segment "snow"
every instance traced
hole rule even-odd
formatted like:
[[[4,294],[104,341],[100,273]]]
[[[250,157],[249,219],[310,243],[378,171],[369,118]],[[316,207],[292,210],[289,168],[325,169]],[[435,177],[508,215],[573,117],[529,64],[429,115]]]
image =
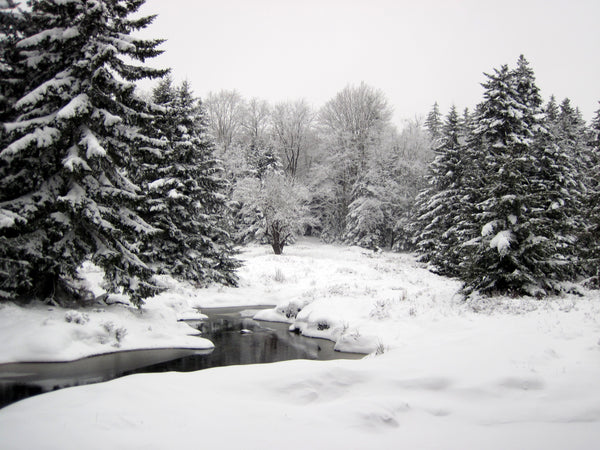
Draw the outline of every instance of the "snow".
[[[57,93],[64,89],[66,89],[75,82],[75,78],[70,75],[70,71],[62,71],[53,78],[43,83],[20,99],[15,104],[15,108],[20,109],[28,105],[32,105],[36,104],[47,96],[51,92]]]
[[[74,206],[77,205],[82,205],[86,200],[86,192],[84,188],[79,184],[74,181],[71,185],[69,190],[65,196],[60,196],[56,199],[60,202],[65,202],[69,203]]]
[[[69,171],[74,172],[77,165],[84,170],[91,170],[89,166],[85,160],[79,156],[79,148],[76,146],[72,146],[69,150],[67,156],[63,159],[62,163],[64,167],[68,169]]]
[[[70,119],[79,115],[86,111],[90,107],[90,103],[89,98],[86,94],[80,94],[75,97],[69,101],[69,103],[59,110],[57,114],[57,118],[63,120]]]
[[[16,44],[17,48],[25,48],[39,45],[44,40],[48,39],[51,41],[64,41],[79,36],[79,31],[76,27],[64,28],[57,27],[59,28],[48,29],[27,38],[23,39]]]
[[[33,397],[0,410],[0,441],[5,449],[45,448],[49,449],[160,448],[190,449],[199,447],[256,449],[274,447],[290,449],[372,448],[465,449],[588,449],[596,447],[600,434],[600,292],[583,290],[584,295],[545,299],[473,298],[466,302],[456,294],[459,284],[425,271],[411,255],[375,252],[302,240],[277,257],[265,246],[244,247],[239,257],[246,263],[239,271],[241,288],[212,287],[201,291],[164,277],[165,294],[149,300],[142,313],[121,304],[73,313],[69,323],[64,310],[40,305],[24,309],[7,303],[0,310],[0,338],[3,361],[37,358],[59,359],[101,349],[110,349],[115,340],[100,344],[95,336],[102,333],[103,320],[128,329],[120,345],[160,344],[163,338],[143,334],[148,325],[165,339],[184,339],[181,330],[174,328],[176,317],[201,306],[277,304],[261,316],[284,319],[305,333],[330,338],[340,346],[379,352],[358,361],[293,361],[262,365],[222,367],[195,372],[134,375],[100,384],[71,388]],[[97,286],[100,274],[87,267],[89,283]]]
[[[491,240],[489,244],[490,248],[494,248],[497,249],[498,253],[502,256],[506,255],[510,247],[510,245],[514,238],[513,233],[509,230],[502,230],[494,236]]]
[[[106,127],[111,127],[118,123],[122,123],[122,118],[118,116],[114,115],[107,111],[103,109],[94,109],[92,116],[93,119],[101,119]]]
[[[493,233],[494,228],[498,225],[498,221],[494,220],[486,224],[482,227],[481,236],[485,237]]]
[[[60,135],[59,130],[53,127],[44,127],[42,128],[37,128],[32,132],[15,141],[10,145],[0,152],[0,156],[9,160],[15,155],[24,150],[31,145],[35,143],[38,148],[50,147]]]
[[[83,136],[79,143],[87,149],[86,154],[86,158],[101,157],[106,156],[107,152],[100,144],[93,132],[89,128],[85,127],[82,132]]]
[[[15,222],[20,219],[23,220],[21,216],[11,211],[6,209],[0,208],[0,229],[5,228],[10,228],[14,226]]]
[[[179,320],[206,317],[189,306],[182,294],[182,288],[175,285],[170,290],[155,297],[141,310],[130,305],[118,303],[73,310],[37,303],[24,308],[11,303],[0,304],[0,335],[2,340],[0,356],[0,363],[23,361],[69,361],[92,355],[124,350],[155,348],[183,348],[204,349],[213,347],[211,342],[195,335],[195,330]],[[88,286],[97,297],[105,292],[100,287],[103,275],[99,268],[87,262],[81,270]],[[115,296],[111,300],[125,300]]]

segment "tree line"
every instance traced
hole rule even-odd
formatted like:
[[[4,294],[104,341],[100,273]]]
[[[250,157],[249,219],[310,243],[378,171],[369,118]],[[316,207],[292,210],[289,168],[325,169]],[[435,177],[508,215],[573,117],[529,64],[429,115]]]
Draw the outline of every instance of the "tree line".
[[[208,94],[204,102],[207,113],[209,130],[215,141],[217,155],[223,162],[231,187],[234,236],[240,244],[253,240],[264,240],[272,244],[277,254],[295,236],[306,233],[317,236],[328,242],[340,242],[374,249],[386,247],[405,248],[408,244],[407,226],[410,208],[417,194],[424,184],[427,165],[433,156],[430,137],[418,120],[409,121],[400,132],[392,122],[392,110],[382,92],[361,82],[358,86],[348,85],[319,109],[313,109],[303,100],[283,102],[272,105],[261,99],[245,99],[235,91],[223,91]]]
[[[559,106],[553,96],[545,105],[536,86],[534,72],[522,55],[513,70],[505,64],[486,75],[483,100],[472,115],[467,114],[460,118],[454,106],[442,121],[436,106],[428,117],[427,124],[435,145],[436,157],[430,167],[428,176],[429,186],[419,195],[414,210],[414,242],[423,261],[442,274],[459,278],[464,281],[463,292],[500,293],[543,296],[568,289],[568,283],[587,278],[589,286],[598,286],[600,270],[600,217],[599,213],[600,197],[600,109],[589,127],[567,97]]]
[[[161,289],[158,275],[166,274],[203,286],[213,282],[236,285],[234,245],[255,241],[268,242],[279,255],[298,235],[315,235],[324,240],[373,249],[416,250],[433,271],[463,279],[465,295],[474,292],[544,295],[564,290],[567,283],[587,276],[590,284],[598,283],[600,219],[599,194],[600,110],[589,127],[567,98],[559,104],[552,98],[544,105],[528,62],[522,56],[513,70],[504,65],[485,76],[483,101],[473,110],[459,114],[454,106],[443,118],[436,104],[425,120],[408,121],[400,131],[391,121],[392,110],[382,92],[368,85],[347,86],[317,110],[302,100],[271,104],[259,99],[245,99],[235,91],[212,92],[200,102],[186,81],[176,86],[166,70],[148,68],[144,61],[160,54],[160,40],[138,39],[134,33],[150,25],[154,17],[132,18],[145,0],[33,0],[22,10],[11,0],[0,0],[0,272],[0,299],[37,298],[58,302],[90,300],[91,296],[80,279],[79,268],[88,259],[104,269],[107,292],[127,294],[137,306]],[[135,84],[146,77],[157,81],[151,93],[142,95]]]

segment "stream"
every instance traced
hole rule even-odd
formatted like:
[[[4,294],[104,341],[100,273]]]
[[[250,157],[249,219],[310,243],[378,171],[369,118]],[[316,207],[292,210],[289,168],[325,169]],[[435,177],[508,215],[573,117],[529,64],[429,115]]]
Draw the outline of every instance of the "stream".
[[[334,343],[320,339],[307,338],[288,331],[289,324],[258,321],[251,318],[258,310],[266,307],[204,308],[203,311],[209,319],[186,321],[199,335],[212,341],[215,346],[214,350],[166,349],[155,349],[124,351],[93,356],[70,362],[13,363],[0,365],[0,408],[25,398],[46,392],[73,386],[101,382],[136,373],[154,373],[172,371],[186,372],[215,367],[231,365],[266,363],[296,359],[328,360],[333,359],[360,359],[365,355],[333,351]]]

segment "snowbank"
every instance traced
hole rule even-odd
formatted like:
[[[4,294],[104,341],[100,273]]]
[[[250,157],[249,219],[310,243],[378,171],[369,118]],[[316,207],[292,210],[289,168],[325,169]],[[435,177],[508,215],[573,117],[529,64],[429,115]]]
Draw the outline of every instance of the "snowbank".
[[[266,247],[246,247],[241,256],[247,263],[240,271],[240,289],[215,287],[198,292],[175,283],[161,298],[149,301],[143,315],[164,318],[172,327],[178,314],[194,311],[193,307],[268,304],[278,305],[258,316],[272,320],[284,320],[305,334],[333,339],[339,348],[375,353],[359,361],[294,361],[264,365],[223,367],[196,372],[134,375],[105,383],[62,390],[27,399],[0,410],[0,441],[5,449],[62,449],[143,448],[147,449],[211,447],[215,448],[358,449],[584,449],[595,448],[600,439],[600,293],[584,291],[584,295],[541,300],[504,298],[463,300],[456,294],[459,284],[424,271],[411,256],[324,245],[308,240],[290,248],[279,258]],[[11,316],[11,330],[3,318],[2,338],[22,334],[35,322],[22,311],[0,311],[0,317]],[[60,329],[80,330],[82,325],[64,321],[64,313],[53,321],[62,321]],[[132,331],[123,339],[124,343],[139,331]],[[72,335],[60,338],[68,346]],[[44,316],[40,310],[37,330]]]
[[[73,310],[36,303],[23,307],[10,303],[0,304],[0,363],[19,362],[69,361],[93,355],[125,350],[163,348],[177,348],[206,349],[213,348],[213,343],[196,335],[197,331],[179,320],[205,317],[189,305],[187,298],[191,295],[190,288],[165,278],[162,283],[170,287],[167,291],[149,300],[144,308],[140,310],[128,304],[117,304]],[[86,265],[83,272],[96,296],[103,292],[99,287],[102,273],[92,265]]]
[[[0,410],[0,440],[6,449],[40,448],[42,442],[45,449],[166,448],[191,449],[201,446],[206,448],[367,449],[556,449],[587,450],[596,446],[600,435],[600,351],[588,331],[590,320],[574,328],[581,315],[555,312],[544,317],[489,315],[466,326],[433,328],[433,333],[419,335],[394,351],[357,361],[338,360],[330,362],[292,361],[275,364],[208,369],[200,372],[134,375],[105,383],[63,390],[34,397]]]
[[[306,336],[326,338],[336,342],[336,349],[342,351],[369,353],[386,348],[392,348],[403,341],[407,326],[417,323],[427,323],[449,314],[453,315],[460,299],[456,294],[460,286],[457,282],[434,275],[417,264],[411,255],[382,252],[374,252],[359,248],[322,244],[315,240],[306,239],[293,246],[286,247],[284,255],[276,257],[267,246],[248,246],[240,256],[246,263],[239,273],[241,289],[221,288],[213,287],[195,304],[200,307],[247,304],[276,304],[275,309],[259,312],[255,319],[286,322]]]

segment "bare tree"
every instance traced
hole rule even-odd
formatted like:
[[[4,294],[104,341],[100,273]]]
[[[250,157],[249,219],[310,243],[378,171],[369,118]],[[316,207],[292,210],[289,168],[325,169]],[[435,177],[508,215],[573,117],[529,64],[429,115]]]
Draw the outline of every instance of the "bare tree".
[[[292,102],[285,102],[277,104],[273,109],[272,114],[273,140],[280,152],[285,166],[285,170],[292,178],[296,177],[301,159],[307,155],[311,137],[313,121],[315,116],[309,105],[303,100]]]
[[[241,95],[236,91],[221,90],[217,93],[209,93],[204,102],[204,106],[207,112],[209,128],[212,134],[220,154],[224,155],[229,151],[240,132],[244,118],[245,104]]]
[[[331,185],[332,195],[324,197],[327,202],[327,206],[319,206],[323,230],[328,239],[339,239],[346,228],[350,205],[356,198],[355,184],[368,172],[370,159],[378,157],[377,153],[382,146],[383,139],[392,126],[390,122],[392,112],[382,92],[362,83],[358,87],[348,86],[341,91],[322,108],[319,115],[324,149],[327,159],[328,169],[325,173],[328,179],[324,185]]]
[[[368,149],[378,138],[383,130],[388,127],[392,115],[392,111],[387,102],[383,93],[369,86],[362,82],[358,87],[347,86],[323,107],[320,113],[320,122],[328,134],[335,136],[338,146],[350,154],[359,166],[363,167],[366,162]]]
[[[267,101],[256,98],[252,98],[247,103],[243,119],[241,124],[248,142],[253,143],[262,142],[266,141],[269,129],[271,108]]]

